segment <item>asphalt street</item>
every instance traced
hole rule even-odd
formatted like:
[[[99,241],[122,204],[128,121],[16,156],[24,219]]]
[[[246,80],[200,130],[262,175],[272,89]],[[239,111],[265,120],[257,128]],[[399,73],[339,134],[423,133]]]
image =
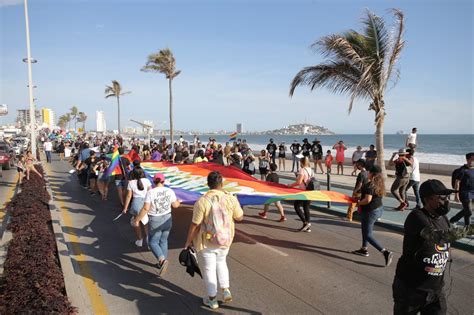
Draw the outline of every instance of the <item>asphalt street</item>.
[[[369,247],[370,257],[355,256],[349,252],[361,246],[361,235],[359,222],[348,222],[340,218],[315,211],[312,212],[312,233],[296,232],[301,225],[292,207],[286,206],[288,221],[279,224],[277,211],[273,206],[266,221],[257,216],[262,207],[244,207],[245,217],[243,222],[236,225],[236,236],[228,258],[234,302],[221,306],[218,312],[228,313],[267,314],[391,314],[393,306],[391,288],[396,264],[402,248],[402,234],[376,227],[376,238],[387,248],[395,252],[394,263],[388,267],[384,267],[384,258],[374,249]],[[201,299],[205,292],[202,280],[198,277],[191,278],[179,264],[177,258],[184,244],[192,212],[191,206],[173,210],[173,227],[169,240],[169,253],[170,265],[166,274],[160,279],[154,266],[156,260],[146,246],[138,249],[134,244],[134,235],[129,222],[131,218],[124,216],[116,221],[112,221],[120,212],[115,190],[111,185],[109,201],[103,201],[79,186],[76,176],[68,173],[71,167],[67,162],[59,162],[54,155],[53,164],[46,166],[57,204],[60,210],[62,228],[74,268],[73,274],[65,274],[66,281],[75,281],[84,294],[69,296],[81,314],[98,313],[125,314],[186,313],[206,313],[210,311],[202,306]],[[445,276],[450,314],[472,314],[474,310],[472,295],[474,287],[474,256],[468,252],[452,249],[452,261]],[[1,196],[6,196],[2,189]]]

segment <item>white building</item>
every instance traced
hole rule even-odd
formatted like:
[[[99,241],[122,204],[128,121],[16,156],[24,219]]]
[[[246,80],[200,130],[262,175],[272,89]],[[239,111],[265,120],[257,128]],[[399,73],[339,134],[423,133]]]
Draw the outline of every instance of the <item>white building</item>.
[[[236,132],[239,134],[243,133],[243,124],[241,123],[237,123],[236,126]]]
[[[105,133],[107,129],[106,128],[106,124],[105,115],[103,111],[96,111],[96,131]]]

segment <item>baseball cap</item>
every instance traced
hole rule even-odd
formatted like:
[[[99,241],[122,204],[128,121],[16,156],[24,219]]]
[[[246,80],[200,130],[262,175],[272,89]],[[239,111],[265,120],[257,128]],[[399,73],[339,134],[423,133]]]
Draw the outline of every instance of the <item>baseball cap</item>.
[[[165,176],[161,173],[156,173],[153,178],[154,180],[159,179],[160,179],[160,180],[163,184],[165,181]]]
[[[421,198],[424,198],[429,197],[435,195],[448,195],[453,193],[457,191],[452,189],[448,189],[441,181],[434,179],[430,179],[422,183],[419,190]]]
[[[398,155],[405,155],[408,153],[405,151],[406,150],[402,148],[398,150]]]

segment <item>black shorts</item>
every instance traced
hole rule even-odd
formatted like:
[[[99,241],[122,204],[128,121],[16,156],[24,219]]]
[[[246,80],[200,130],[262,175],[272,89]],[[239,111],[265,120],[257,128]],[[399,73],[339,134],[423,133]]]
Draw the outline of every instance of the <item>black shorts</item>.
[[[322,154],[318,154],[320,153],[316,154],[313,154],[313,160],[317,160],[315,161],[319,160],[322,160]]]
[[[260,174],[262,175],[266,175],[268,173],[268,169],[266,168],[259,168]]]
[[[278,156],[280,158],[286,158],[286,154],[284,153],[279,153]]]

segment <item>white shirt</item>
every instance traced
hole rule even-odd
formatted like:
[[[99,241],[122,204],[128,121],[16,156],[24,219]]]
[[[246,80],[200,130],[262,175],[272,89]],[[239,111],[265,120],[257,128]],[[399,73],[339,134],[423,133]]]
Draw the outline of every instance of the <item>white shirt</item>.
[[[412,167],[413,171],[410,177],[410,180],[417,181],[421,181],[419,165],[419,162],[417,158],[416,157],[412,157],[413,161]]]
[[[300,168],[298,175],[298,176],[302,176],[303,181],[302,182],[299,186],[295,186],[303,190],[306,190],[306,184],[311,177],[313,177],[313,171],[311,167],[306,167],[304,168]]]
[[[148,191],[145,198],[145,203],[150,203],[150,209],[148,213],[149,216],[159,216],[171,213],[171,204],[177,200],[176,196],[173,190],[169,188],[165,187],[157,187]]]
[[[44,146],[44,150],[47,151],[52,151],[52,143],[50,142],[46,142],[42,145]]]
[[[417,135],[416,133],[412,133],[408,136],[407,141],[407,143],[410,144],[415,144],[416,146],[416,141]]]
[[[146,178],[142,178],[140,179],[142,183],[144,188],[143,190],[139,190],[137,184],[137,180],[130,180],[128,184],[127,190],[131,190],[134,198],[145,198],[148,191],[148,188],[152,186],[151,185],[150,181]]]

